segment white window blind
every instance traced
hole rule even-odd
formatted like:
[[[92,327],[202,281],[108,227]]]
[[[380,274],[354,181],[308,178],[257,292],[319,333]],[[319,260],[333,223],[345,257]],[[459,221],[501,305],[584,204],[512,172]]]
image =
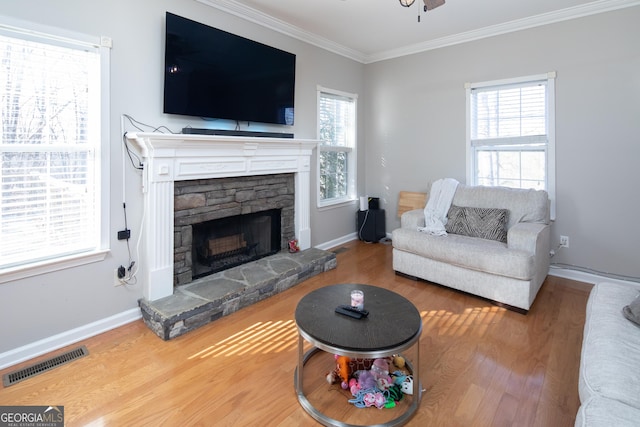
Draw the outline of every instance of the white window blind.
[[[523,85],[510,85],[472,89],[471,94],[472,107],[471,128],[472,133],[471,138],[477,145],[489,142],[500,144],[526,144],[534,142],[546,142],[546,81],[530,82]]]
[[[495,82],[479,83],[467,85],[468,119],[468,179],[472,185],[504,186],[518,188],[530,188],[548,190],[552,203],[552,218],[555,214],[555,204],[554,149],[555,145],[554,126],[554,85],[555,73]]]
[[[356,95],[320,90],[319,95],[318,118],[318,131],[321,142],[319,149],[319,204],[345,201],[354,197],[355,179],[355,153],[356,121]]]
[[[0,75],[0,103],[2,128],[0,134],[0,269],[94,250],[100,245],[99,172],[100,122],[100,49],[83,44],[75,45],[68,40],[40,37],[29,32],[9,35],[5,31],[0,33],[0,55],[3,69]]]

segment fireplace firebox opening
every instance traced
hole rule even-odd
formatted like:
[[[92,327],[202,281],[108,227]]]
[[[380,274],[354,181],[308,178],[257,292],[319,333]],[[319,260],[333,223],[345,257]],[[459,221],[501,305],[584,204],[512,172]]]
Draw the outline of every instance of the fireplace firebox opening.
[[[202,277],[239,265],[253,261],[279,252],[281,244],[281,209],[273,209],[254,213],[232,216],[213,220],[193,225],[193,246],[192,251],[193,261],[193,280]]]

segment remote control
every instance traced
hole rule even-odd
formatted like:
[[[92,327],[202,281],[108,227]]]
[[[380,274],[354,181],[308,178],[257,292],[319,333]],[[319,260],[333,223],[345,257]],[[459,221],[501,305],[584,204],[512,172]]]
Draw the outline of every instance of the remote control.
[[[335,312],[344,315],[357,319],[361,319],[368,316],[369,312],[366,310],[360,310],[354,307],[346,305],[339,305],[335,310]]]

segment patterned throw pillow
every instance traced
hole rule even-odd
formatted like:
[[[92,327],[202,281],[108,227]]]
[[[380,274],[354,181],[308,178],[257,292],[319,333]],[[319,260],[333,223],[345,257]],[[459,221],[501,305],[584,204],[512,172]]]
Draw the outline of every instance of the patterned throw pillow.
[[[445,226],[445,230],[449,233],[482,238],[507,243],[507,231],[506,226],[508,219],[508,209],[461,207],[452,205],[448,213],[448,220]]]

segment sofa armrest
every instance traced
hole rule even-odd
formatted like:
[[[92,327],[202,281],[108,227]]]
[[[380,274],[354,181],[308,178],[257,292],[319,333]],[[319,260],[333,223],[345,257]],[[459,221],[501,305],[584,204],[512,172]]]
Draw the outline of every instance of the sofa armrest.
[[[549,248],[550,229],[549,225],[540,223],[517,223],[507,231],[507,244],[508,248],[513,249],[523,250],[533,254],[536,254],[541,251]]]
[[[401,228],[417,229],[419,227],[425,227],[425,218],[423,209],[415,209],[406,212],[402,214],[401,219]]]
[[[507,246],[511,249],[522,250],[531,254],[534,265],[534,273],[531,282],[533,296],[530,300],[531,303],[548,274],[550,262],[550,225],[542,223],[523,223],[516,224],[509,229],[507,235]]]

